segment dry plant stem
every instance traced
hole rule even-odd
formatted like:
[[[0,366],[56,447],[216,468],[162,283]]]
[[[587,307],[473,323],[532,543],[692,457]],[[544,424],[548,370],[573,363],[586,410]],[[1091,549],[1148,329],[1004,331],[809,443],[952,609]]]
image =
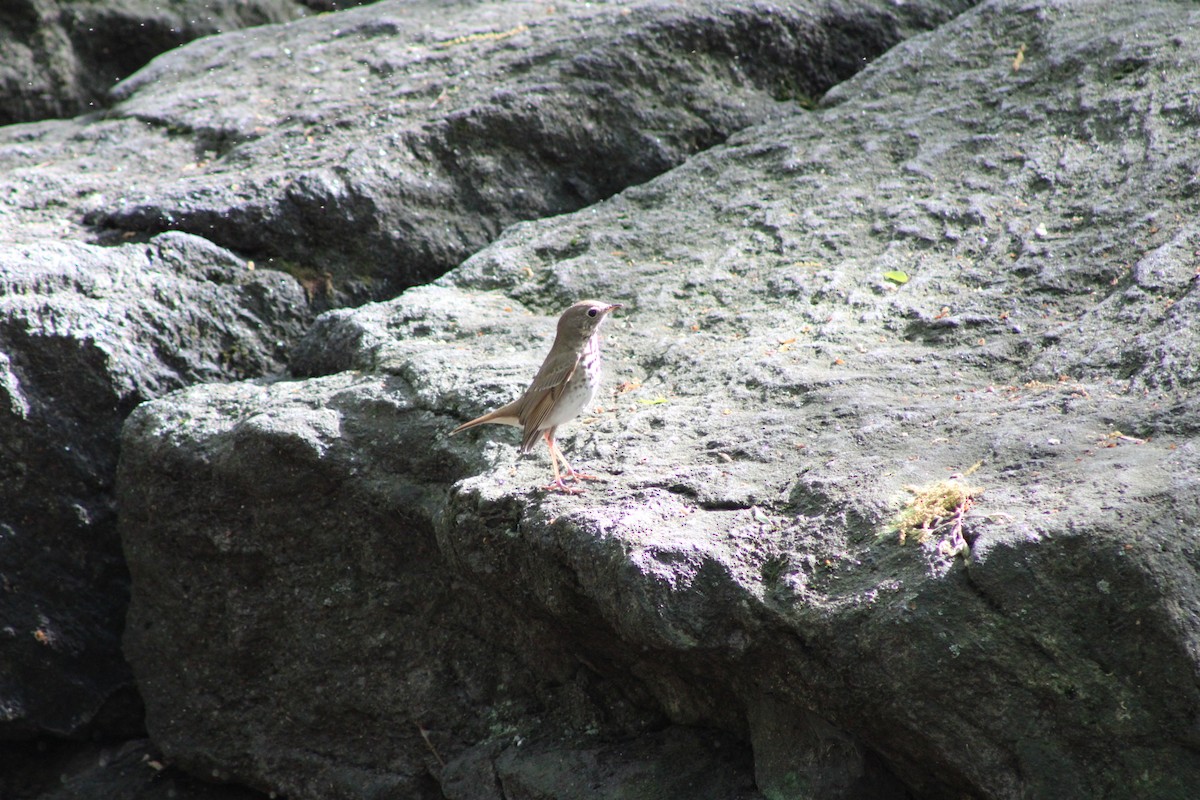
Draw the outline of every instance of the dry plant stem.
[[[945,528],[951,526],[950,535],[955,536],[961,536],[965,515],[972,505],[968,499],[955,508],[949,518],[938,517],[922,526],[920,540],[923,540]]]
[[[446,766],[444,761],[433,744],[426,729],[419,723],[415,723],[418,730],[422,738],[439,765],[443,768]]]

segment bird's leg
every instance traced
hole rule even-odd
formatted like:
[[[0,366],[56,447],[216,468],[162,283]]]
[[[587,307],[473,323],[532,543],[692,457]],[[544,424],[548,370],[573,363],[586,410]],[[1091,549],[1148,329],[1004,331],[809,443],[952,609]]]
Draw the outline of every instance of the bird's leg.
[[[547,441],[554,455],[561,460],[567,474],[567,479],[578,481],[586,480],[601,481],[602,479],[596,476],[580,472],[573,469],[557,445],[553,437],[548,435]]]
[[[549,491],[558,491],[569,494],[584,494],[584,489],[567,486],[561,476],[558,465],[558,459],[561,458],[554,441],[552,430],[543,432],[550,452],[554,477],[554,482],[542,488]],[[574,477],[576,473],[572,470],[564,457],[563,462],[569,474]]]

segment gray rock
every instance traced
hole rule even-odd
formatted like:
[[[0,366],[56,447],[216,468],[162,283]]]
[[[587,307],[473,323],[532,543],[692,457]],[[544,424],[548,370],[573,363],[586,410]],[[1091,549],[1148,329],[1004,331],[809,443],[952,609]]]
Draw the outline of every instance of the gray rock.
[[[67,117],[108,107],[108,90],[159,54],[196,38],[242,27],[293,20],[305,13],[305,6],[289,0],[177,0],[168,4],[146,0],[88,0],[69,2],[54,0],[10,0],[0,7],[0,126],[55,117]]]
[[[752,747],[756,787],[767,797],[1187,797],[1200,782],[1196,531],[1200,506],[1195,397],[1194,177],[1200,170],[1192,89],[1200,78],[1200,30],[1191,7],[1174,3],[1059,4],[993,1],[900,46],[828,95],[818,110],[756,125],[665,175],[579,213],[517,226],[442,280],[390,302],[323,316],[297,351],[298,382],[195,387],[138,408],[125,427],[119,486],[133,594],[125,646],[144,692],[152,737],[180,763],[300,797],[493,796],[570,796],[614,741],[648,745],[672,725],[704,727]],[[452,425],[516,395],[540,362],[558,310],[583,295],[625,303],[608,336],[609,393],[560,437],[568,456],[607,479],[580,497],[545,494],[546,454],[519,460],[507,428],[448,438]],[[932,484],[980,463],[966,480],[984,488],[965,523],[966,554],[886,533],[908,486]]]
[[[0,246],[0,462],[0,619],[0,734],[7,738],[45,733],[78,734],[92,724],[108,734],[137,732],[141,714],[118,643],[127,601],[128,577],[120,550],[112,492],[121,424],[136,403],[194,382],[243,378],[282,370],[285,343],[300,332],[308,316],[302,291],[289,276],[270,271],[251,271],[234,255],[190,234],[167,233],[141,244],[104,248],[74,242]]]
[[[143,738],[116,743],[104,743],[69,741],[8,742],[0,753],[0,795],[9,800],[151,800],[263,800],[265,795],[237,786],[217,784],[192,777],[164,763],[151,744]]]
[[[523,745],[495,748],[489,743],[468,751],[457,762],[448,765],[442,776],[442,789],[447,800],[530,800],[551,797],[561,800],[638,797],[718,797],[733,800],[755,800],[762,797],[754,788],[747,769],[748,749],[730,737],[694,729],[674,727],[640,736],[636,741],[578,747]]]
[[[917,27],[932,25],[961,5],[948,1],[909,6],[894,14],[871,4],[823,5],[816,10],[705,3],[594,8],[589,5],[389,3],[297,23],[211,37],[160,58],[117,88],[118,105],[102,114],[0,127],[0,414],[0,548],[4,556],[4,624],[0,634],[0,734],[139,734],[139,706],[117,645],[127,593],[112,494],[120,425],[135,404],[192,383],[262,377],[281,371],[284,352],[317,310],[439,272],[516,218],[570,209],[661,171],[744,125],[795,111],[804,92],[814,96]],[[295,8],[279,3],[128,5],[27,3],[0,12],[18,31],[2,45],[20,50],[33,40],[57,43],[38,79],[63,85],[64,95],[31,90],[50,105],[26,107],[21,116],[69,112],[117,74],[179,38],[291,15]],[[106,61],[102,50],[132,26],[146,34]],[[75,59],[81,83],[67,82],[61,65]],[[28,48],[6,66],[27,71]],[[431,158],[416,166],[400,153]]]
[[[771,6],[692,1],[680,4],[562,4],[551,9],[538,2],[482,3],[388,2],[284,25],[200,41],[165,55],[114,89],[119,102],[110,116],[136,120],[193,144],[195,169],[181,176],[176,168],[140,190],[90,205],[86,220],[117,232],[187,230],[256,259],[276,259],[297,270],[328,278],[342,297],[381,298],[444,273],[516,221],[573,211],[659,174],[748,125],[795,112],[918,26],[928,26],[968,4],[946,0],[892,10],[888,4],[829,2]]]

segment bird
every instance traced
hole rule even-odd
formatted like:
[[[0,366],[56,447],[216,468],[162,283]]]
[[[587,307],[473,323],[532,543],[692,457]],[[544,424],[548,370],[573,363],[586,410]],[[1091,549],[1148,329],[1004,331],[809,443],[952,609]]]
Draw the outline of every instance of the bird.
[[[558,427],[573,419],[592,403],[601,381],[600,335],[598,330],[609,314],[621,308],[622,304],[610,304],[595,300],[583,300],[572,305],[563,312],[558,321],[555,339],[539,371],[520,398],[504,406],[460,425],[450,435],[484,424],[505,424],[523,428],[520,454],[530,453],[540,436],[545,439],[551,456],[554,480],[544,489],[572,494],[584,493],[582,488],[568,486],[559,467],[560,460],[567,480],[578,481],[598,478],[574,470],[556,444],[555,435]]]

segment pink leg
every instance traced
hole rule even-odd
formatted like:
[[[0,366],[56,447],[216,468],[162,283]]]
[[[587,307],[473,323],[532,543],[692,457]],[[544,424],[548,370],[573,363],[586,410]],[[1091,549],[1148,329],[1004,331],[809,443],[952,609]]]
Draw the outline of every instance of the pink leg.
[[[571,466],[557,445],[552,434],[547,432],[547,443],[551,450],[552,454],[552,458],[556,458],[561,461],[565,469],[568,479],[577,481],[586,480],[600,481],[602,479],[596,476],[576,471]]]
[[[562,457],[557,448],[553,436],[553,429],[548,429],[544,434],[550,452],[554,474],[554,481],[543,488],[549,491],[557,491],[569,494],[582,494],[585,490],[578,488],[568,487],[563,480],[558,465],[558,460]],[[569,476],[573,478],[577,475],[563,457],[563,463],[567,469]]]

